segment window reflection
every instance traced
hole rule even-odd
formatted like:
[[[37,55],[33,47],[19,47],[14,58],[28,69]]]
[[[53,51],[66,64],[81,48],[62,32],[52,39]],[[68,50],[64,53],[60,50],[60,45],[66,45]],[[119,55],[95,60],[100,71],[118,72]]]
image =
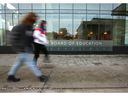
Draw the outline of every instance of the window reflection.
[[[47,25],[48,39],[51,40],[74,40],[78,39],[91,40],[113,40],[115,45],[121,45],[127,42],[127,34],[125,34],[127,30],[126,24],[127,26],[126,18],[119,10],[124,10],[124,13],[126,9],[121,9],[126,7],[124,3],[122,7],[122,5],[118,3],[110,4],[112,3],[87,3],[83,4],[83,3],[76,4],[65,3],[61,4],[53,3],[45,3],[47,4],[41,3],[28,3],[30,4],[24,3],[10,3],[12,7],[8,7],[7,4],[0,4],[0,21],[2,22],[0,26],[0,37],[1,37],[0,41],[0,45],[7,45],[6,40],[6,33],[10,30],[12,26],[16,25],[18,22],[20,17],[27,12],[32,11],[38,14],[39,18],[38,22],[43,19],[47,21]],[[120,5],[120,9],[116,8],[119,7]],[[116,13],[113,12],[116,11]]]

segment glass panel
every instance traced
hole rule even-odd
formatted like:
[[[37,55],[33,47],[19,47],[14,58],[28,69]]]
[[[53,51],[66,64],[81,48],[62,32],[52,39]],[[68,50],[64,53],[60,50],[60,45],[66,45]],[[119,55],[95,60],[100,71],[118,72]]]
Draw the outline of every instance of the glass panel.
[[[87,21],[90,21],[94,19],[95,18],[99,18],[99,14],[87,14]]]
[[[125,32],[125,45],[127,45],[128,47],[128,17],[126,17],[126,23],[125,27],[126,25]],[[126,11],[128,11],[128,2],[126,5]]]
[[[45,11],[47,12],[45,13],[49,13],[50,15],[50,13],[54,14],[58,14],[59,12],[60,11],[56,9],[52,10],[54,9],[49,9]]]
[[[16,4],[15,6],[9,3],[7,3],[6,5],[5,3],[6,14],[14,13],[18,13],[18,10]]]
[[[74,34],[74,39],[81,39],[80,36],[81,33],[79,32],[83,32],[83,28],[81,28],[83,20],[84,21],[86,21],[86,14],[74,14],[74,26],[73,24],[74,28],[73,26]],[[80,29],[80,30],[79,31],[79,29]]]
[[[87,4],[87,10],[99,10],[99,4]]]
[[[14,13],[13,15],[12,13],[13,24],[11,25],[15,25],[18,24],[18,20],[19,18],[18,14]]]
[[[20,8],[19,13],[24,13],[31,12],[33,10],[31,9],[21,9]]]
[[[36,13],[38,14],[36,15],[41,14],[45,14],[45,12],[46,14],[45,9],[33,9],[32,11]]]
[[[88,10],[79,9],[75,9],[73,10],[75,14],[81,14],[85,13],[86,15],[87,11]]]
[[[124,45],[124,44],[125,32],[124,34],[125,30],[125,19],[121,19],[123,18],[120,16],[114,16],[113,23],[113,39],[114,45]],[[120,19],[120,17],[121,17],[121,18]]]
[[[4,5],[2,4],[0,4],[0,13],[4,13]]]
[[[4,14],[0,14],[0,23],[1,21],[0,26],[0,46],[1,46],[5,45],[6,41],[5,43],[5,30],[6,32],[5,27],[5,15]]]
[[[74,31],[76,32],[82,21],[86,21],[86,14],[74,14]]]
[[[46,9],[59,9],[59,4],[55,4],[51,3],[52,4],[46,4]]]
[[[72,14],[73,12],[73,10],[71,9],[60,9],[60,14]]]
[[[60,4],[60,9],[72,9],[72,4],[66,3],[62,3],[64,4]]]
[[[26,3],[20,3],[19,5],[19,9],[32,9],[32,5],[31,7],[32,4]]]
[[[88,9],[87,14],[95,14],[99,15],[100,10],[99,12],[99,10],[97,11],[90,10],[90,12]]]
[[[33,4],[27,3],[20,3],[19,6],[19,13],[18,10],[18,3],[10,3],[13,7],[13,9],[10,9],[7,5],[5,6],[1,4],[0,5],[0,22],[1,20],[0,29],[0,45],[6,45],[6,33],[12,28],[10,27],[18,23],[18,19],[23,15],[28,12],[31,11],[36,12],[39,16],[38,22],[41,20],[46,20],[47,22],[48,39],[52,40],[55,39],[63,39],[67,40],[72,39],[70,40],[77,39],[96,40],[109,40],[113,39],[115,45],[120,45],[127,44],[127,30],[128,28],[124,26],[128,26],[127,25],[128,18],[126,22],[125,21],[126,16],[112,16],[112,10],[119,6],[121,4],[119,3],[113,3],[115,4],[107,3],[99,3],[101,4],[95,3],[77,3],[79,4],[63,3],[59,4],[53,3],[45,3],[47,4],[41,3],[31,3]],[[87,36],[92,29],[93,34],[91,33],[93,35],[91,38]],[[79,38],[77,32],[79,31],[84,36],[82,37]],[[109,32],[110,34],[110,38],[106,37],[104,35],[108,34]],[[4,6],[6,9],[6,14],[1,14],[4,13],[5,13]],[[57,38],[55,34],[57,34],[58,37]],[[77,35],[75,39],[74,35]],[[6,25],[6,29],[5,27]],[[112,36],[113,34],[113,38]]]
[[[10,3],[11,5],[15,7],[15,9],[19,10],[18,9],[18,4],[16,3]]]
[[[98,40],[99,31],[98,33],[99,30],[98,29],[99,25],[92,22],[89,23],[91,24],[87,24],[87,30],[86,28],[87,32],[86,30],[84,34],[86,38],[84,39],[89,40]]]
[[[117,3],[113,4],[113,9],[117,8],[120,4],[121,3]]]
[[[100,17],[104,19],[112,19],[112,16],[110,15],[102,15],[101,13]]]
[[[81,4],[74,4],[74,9],[81,9],[85,10],[86,8],[86,4],[85,4],[79,3]]]
[[[45,4],[41,3],[42,4],[38,3],[32,3],[33,10],[34,9],[45,9]]]
[[[101,10],[100,12],[101,16],[102,14],[105,15],[111,15],[112,13],[113,12],[108,10],[104,11]]]
[[[99,10],[112,10],[112,4],[103,3],[102,5],[101,3],[101,9]]]
[[[48,39],[53,40],[51,39],[56,39],[58,38],[54,35],[58,33],[59,25],[59,14],[48,14],[46,15],[47,27],[47,33]]]
[[[46,18],[45,14],[40,13],[36,14],[38,15],[38,18],[35,24],[34,23],[34,27],[38,27],[39,22],[42,20],[46,20]]]
[[[73,33],[74,35],[72,28],[72,14],[60,14],[60,26],[59,31],[60,39],[67,39],[66,36],[72,37]]]
[[[128,47],[128,17],[126,17],[126,23],[125,27],[126,25],[125,32],[125,45],[127,45]]]

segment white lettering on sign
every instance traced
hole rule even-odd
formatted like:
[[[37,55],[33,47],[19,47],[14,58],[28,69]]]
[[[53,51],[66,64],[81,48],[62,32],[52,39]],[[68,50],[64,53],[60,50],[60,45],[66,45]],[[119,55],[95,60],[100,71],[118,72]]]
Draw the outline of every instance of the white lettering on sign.
[[[76,41],[76,40],[73,41],[69,40],[71,41],[67,40],[50,40],[49,43],[49,45],[58,46],[62,45],[63,46],[106,46],[104,45],[112,46],[112,40],[105,41],[101,40],[97,41],[99,40],[91,41],[93,40],[86,40],[78,41],[80,40]]]

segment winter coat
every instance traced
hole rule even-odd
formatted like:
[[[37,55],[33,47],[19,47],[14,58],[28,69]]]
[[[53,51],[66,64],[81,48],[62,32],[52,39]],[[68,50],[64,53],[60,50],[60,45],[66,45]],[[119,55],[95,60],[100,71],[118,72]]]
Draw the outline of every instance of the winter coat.
[[[10,42],[13,48],[16,52],[25,52],[27,48],[32,48],[33,38],[32,34],[33,30],[32,28],[34,28],[32,26],[28,25],[19,24],[15,26],[14,26],[10,33]]]
[[[46,31],[44,30],[41,29],[43,28],[35,28],[34,33],[33,31],[34,42],[42,45],[47,45],[48,43],[47,36],[46,35]]]

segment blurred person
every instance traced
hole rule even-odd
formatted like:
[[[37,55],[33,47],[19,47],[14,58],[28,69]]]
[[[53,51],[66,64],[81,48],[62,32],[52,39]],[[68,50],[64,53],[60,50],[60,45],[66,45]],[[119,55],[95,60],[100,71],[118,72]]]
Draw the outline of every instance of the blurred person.
[[[27,64],[27,65],[40,81],[44,82],[48,80],[48,77],[44,75],[42,75],[42,73],[36,65],[31,54],[32,52],[32,48],[33,38],[32,33],[33,29],[33,25],[36,21],[37,20],[37,16],[36,14],[32,12],[28,12],[21,20],[19,24],[13,27],[12,31],[11,29],[10,38],[10,43],[11,43],[13,48],[18,54],[16,61],[12,67],[11,68],[8,74],[7,81],[16,82],[20,81],[20,79],[15,77],[17,71],[23,63]]]
[[[46,46],[48,43],[47,37],[46,34],[47,36],[46,29],[46,23],[48,23],[44,20],[41,20],[39,24],[39,27],[35,28],[34,33],[33,31],[34,42],[33,46],[34,44],[34,59],[37,65],[37,61],[39,57],[41,51],[42,52],[43,52],[45,56],[43,57],[45,57],[44,60],[45,63],[49,63],[50,62],[49,57],[49,53]],[[54,67],[52,65],[46,64],[43,66],[49,68]]]

